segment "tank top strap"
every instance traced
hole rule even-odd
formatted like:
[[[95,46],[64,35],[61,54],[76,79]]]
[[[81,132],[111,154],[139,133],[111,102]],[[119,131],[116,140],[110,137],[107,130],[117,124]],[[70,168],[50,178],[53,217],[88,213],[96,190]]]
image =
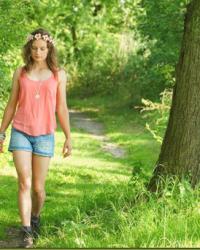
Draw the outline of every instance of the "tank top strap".
[[[57,82],[58,80],[58,70],[55,70],[54,75],[54,76]]]
[[[24,75],[25,71],[25,67],[23,65],[20,72],[20,77]]]
[[[57,68],[54,73],[55,80],[57,81],[57,87],[59,84],[59,80],[58,76],[59,68]]]

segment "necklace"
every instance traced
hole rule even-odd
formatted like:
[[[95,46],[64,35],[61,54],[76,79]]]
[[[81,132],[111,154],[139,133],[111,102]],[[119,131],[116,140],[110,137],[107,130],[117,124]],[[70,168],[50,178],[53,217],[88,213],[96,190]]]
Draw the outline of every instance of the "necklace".
[[[43,81],[40,81],[39,88],[37,88],[35,94],[35,98],[38,99],[40,98],[40,90],[42,82]]]

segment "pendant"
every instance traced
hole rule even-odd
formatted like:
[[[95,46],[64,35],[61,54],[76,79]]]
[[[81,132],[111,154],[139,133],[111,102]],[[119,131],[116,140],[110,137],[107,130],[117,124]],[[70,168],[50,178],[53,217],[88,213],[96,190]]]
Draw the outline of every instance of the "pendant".
[[[40,97],[39,93],[38,95],[37,93],[35,96],[36,99],[39,99]]]

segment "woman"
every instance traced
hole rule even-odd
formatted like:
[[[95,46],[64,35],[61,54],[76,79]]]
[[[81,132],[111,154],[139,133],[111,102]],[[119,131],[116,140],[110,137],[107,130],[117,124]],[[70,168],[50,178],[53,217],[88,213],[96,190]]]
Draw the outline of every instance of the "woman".
[[[50,161],[54,154],[54,131],[57,127],[55,113],[56,112],[61,127],[65,135],[65,140],[63,148],[63,157],[69,156],[72,150],[70,132],[69,115],[66,100],[66,74],[64,70],[57,67],[57,62],[55,44],[49,33],[45,30],[41,28],[34,31],[28,36],[27,41],[23,48],[22,54],[25,65],[16,69],[13,75],[13,80],[12,89],[8,103],[5,109],[0,128],[0,152],[3,153],[3,144],[6,136],[5,132],[12,120],[12,124],[11,135],[8,149],[13,155],[13,159],[18,177],[18,196],[19,212],[22,224],[22,247],[32,247],[34,236],[39,233],[40,219],[40,215],[45,199],[45,179],[47,174]],[[31,194],[31,187],[32,189],[32,197]]]

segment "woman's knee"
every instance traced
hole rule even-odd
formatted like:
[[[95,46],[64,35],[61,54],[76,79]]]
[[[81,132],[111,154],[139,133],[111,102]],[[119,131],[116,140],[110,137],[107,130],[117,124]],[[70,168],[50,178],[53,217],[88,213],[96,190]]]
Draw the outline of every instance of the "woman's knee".
[[[27,179],[23,180],[19,180],[19,190],[23,192],[26,192],[31,190],[31,180],[30,179]]]
[[[46,195],[45,190],[43,187],[33,187],[33,191],[34,195],[35,195],[40,198],[45,198]]]

